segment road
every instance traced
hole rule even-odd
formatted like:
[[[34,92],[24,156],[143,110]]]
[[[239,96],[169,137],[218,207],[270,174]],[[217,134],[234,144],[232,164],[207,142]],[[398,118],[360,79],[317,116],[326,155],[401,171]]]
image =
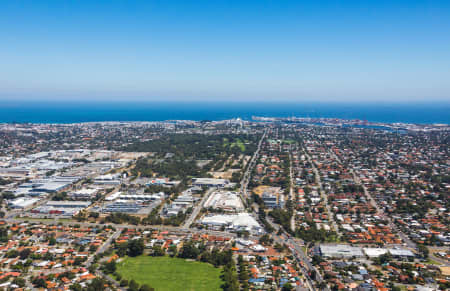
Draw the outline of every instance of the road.
[[[89,257],[85,264],[86,264],[86,267],[89,268],[93,261],[95,256],[107,250],[110,245],[112,241],[119,237],[122,231],[122,229],[118,229],[115,233],[106,240],[101,247],[98,248],[94,254]]]
[[[203,207],[205,203],[211,194],[213,192],[217,190],[217,188],[213,187],[211,188],[209,188],[201,200],[196,207],[195,206],[189,218],[185,220],[185,222],[181,228],[188,229],[195,219]]]
[[[266,217],[266,219],[271,226],[275,229],[274,233],[278,233],[281,230],[283,237],[279,236],[281,235],[273,234],[272,236],[275,242],[284,245],[284,244],[288,245],[291,251],[294,255],[298,262],[304,262],[299,266],[302,273],[306,279],[306,283],[308,286],[309,290],[315,290],[314,281],[318,283],[323,282],[323,279],[319,271],[310,263],[309,259],[299,244],[299,243],[304,244],[302,240],[298,239],[297,241],[293,239],[290,235],[285,232],[282,227],[274,223],[270,217]],[[316,276],[315,281],[311,279],[308,273],[314,270],[316,272]]]
[[[450,261],[447,260],[441,257],[435,256],[434,253],[438,252],[442,252],[446,253],[447,251],[448,250],[444,247],[446,246],[442,247],[429,246],[428,248],[429,250],[429,255],[430,259],[434,260],[446,266],[450,266]]]
[[[278,225],[273,222],[270,217],[266,217],[266,219],[270,225],[274,228],[276,233],[280,230],[289,240],[282,239],[279,235],[273,234],[274,241],[283,245],[287,243],[294,247],[290,249],[300,263],[302,260],[309,270],[315,270],[315,268],[310,264],[309,260],[301,248],[296,241],[289,237],[287,233]],[[253,156],[248,166],[241,183],[241,195],[244,202],[247,197],[247,189],[252,170],[255,165],[256,159],[258,155],[261,148],[262,143],[267,133],[267,129],[263,135]],[[305,278],[308,289],[313,291],[315,290],[314,286],[313,281],[309,276],[307,268],[301,267],[301,271]],[[316,271],[317,276],[316,278],[319,283],[323,281],[323,279],[320,274],[320,273]],[[294,197],[293,196],[293,188],[291,184],[290,198]],[[252,208],[257,216],[258,208],[257,206]],[[292,184],[292,163],[291,165],[290,174]]]
[[[97,276],[104,278],[112,285],[118,290],[122,290],[123,291],[128,290],[126,289],[128,288],[120,287],[119,283],[108,275],[104,273],[100,270],[97,270],[96,273]]]
[[[211,230],[199,229],[192,229],[194,228],[187,229],[180,227],[171,226],[165,225],[140,225],[118,224],[114,224],[110,223],[112,224],[107,224],[117,229],[122,229],[126,228],[131,229],[142,229],[140,230],[150,229],[164,231],[170,231],[176,233],[184,234],[193,233],[213,235],[217,236],[230,237],[237,237],[237,234],[228,232]],[[68,226],[77,224],[81,227],[97,228],[105,226],[105,224],[97,223],[84,222],[70,221],[55,221],[53,220],[43,221],[40,220],[34,223],[38,224],[55,225],[59,224]],[[32,223],[34,221],[30,221],[25,218],[15,218],[13,219],[5,219],[9,223],[20,223],[28,221]]]
[[[247,168],[241,181],[241,187],[240,191],[242,200],[243,200],[244,205],[246,202],[247,197],[248,199],[247,189],[252,170],[255,165],[260,150],[262,145],[263,140],[264,140],[268,130],[266,129],[263,134],[258,144],[258,146],[256,150],[248,164]]]
[[[390,217],[386,215],[384,211],[375,200],[369,192],[366,187],[361,181],[354,169],[350,169],[350,173],[351,173],[354,181],[357,185],[361,185],[365,195],[369,200],[372,206],[376,209],[377,215],[384,219],[388,221],[388,224],[391,229],[397,233],[402,240],[408,247],[412,249],[416,249],[417,245],[395,225],[392,221]],[[342,163],[338,156],[331,150],[330,153],[336,160],[339,164],[343,164]]]
[[[353,169],[351,171],[355,183],[362,186],[364,194],[369,200],[372,206],[376,209],[377,213],[377,215],[384,219],[384,220],[388,221],[388,225],[391,229],[397,233],[404,243],[406,243],[407,247],[408,247],[412,249],[417,249],[417,245],[394,224],[391,218],[387,215],[386,215],[384,211],[378,204],[367,189],[365,185],[361,182],[359,178]]]
[[[307,159],[311,165],[314,173],[315,175],[315,181],[319,188],[319,193],[324,202],[328,214],[328,218],[332,225],[334,230],[339,236],[341,235],[333,214],[333,213],[328,202],[328,195],[326,195],[322,185],[320,174],[310,156],[304,148],[305,157],[306,155]]]
[[[293,204],[295,202],[294,195],[294,194],[293,169],[292,165],[293,161],[292,155],[291,152],[289,156],[290,160],[290,166],[289,173],[290,183],[289,198]],[[290,227],[292,232],[295,232],[295,221],[296,215],[295,210],[293,214],[291,217],[290,223]]]

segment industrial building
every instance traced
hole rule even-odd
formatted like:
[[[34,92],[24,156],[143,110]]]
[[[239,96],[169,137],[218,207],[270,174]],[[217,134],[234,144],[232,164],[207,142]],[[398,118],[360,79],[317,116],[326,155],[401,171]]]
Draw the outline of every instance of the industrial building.
[[[370,258],[378,257],[387,253],[389,251],[385,248],[363,248],[364,253]]]
[[[45,205],[49,207],[60,208],[84,208],[88,207],[91,203],[92,202],[86,201],[48,201]]]
[[[392,257],[400,259],[404,259],[411,258],[415,257],[415,254],[411,251],[407,249],[396,247],[394,248],[364,248],[363,250],[365,254],[369,257],[378,257],[385,254],[389,253]]]
[[[151,194],[145,193],[141,194],[133,193],[124,194],[123,192],[116,192],[112,194],[105,198],[106,201],[123,200],[131,200],[144,202],[146,201],[150,201],[163,200],[165,196],[166,195],[162,192]]]
[[[193,178],[192,186],[207,187],[213,187],[222,188],[230,184],[230,181],[225,179],[204,178]]]
[[[391,255],[393,257],[402,259],[411,258],[415,257],[415,254],[411,251],[407,249],[401,248],[395,247],[397,248],[389,248],[388,251]]]
[[[139,211],[142,207],[141,205],[134,201],[130,200],[117,200],[113,202],[108,204],[107,204],[103,207],[102,212],[108,212],[106,213],[114,212],[131,213],[135,213]]]
[[[154,185],[167,186],[169,187],[178,185],[181,182],[179,181],[171,181],[167,178],[156,178],[158,179],[153,179],[146,183],[147,186]]]
[[[107,175],[102,175],[95,178],[94,180],[94,184],[101,185],[121,185],[120,174],[114,174],[116,175],[109,174],[105,174]]]
[[[226,230],[233,231],[247,231],[255,235],[263,233],[264,229],[259,224],[249,213],[240,213],[236,214],[230,214],[210,215],[203,217],[200,222],[201,224],[217,229],[225,228]]]
[[[54,193],[58,192],[67,188],[81,179],[81,177],[77,176],[69,176],[65,177],[61,176],[56,176],[58,177],[53,177],[41,179],[34,179],[27,183],[24,183],[18,187],[16,191],[15,190],[16,195],[22,194],[26,194],[34,196],[38,196],[39,194],[46,193]]]
[[[98,191],[98,189],[92,189],[85,188],[72,192],[68,193],[68,197],[75,200],[89,200],[95,197],[95,196]]]
[[[10,200],[8,202],[8,206],[12,208],[17,208],[22,209],[30,206],[40,200],[38,198],[20,197],[12,200]]]
[[[49,201],[44,205],[34,208],[31,212],[35,214],[46,214],[70,217],[77,214],[82,210],[88,207],[91,203],[88,201]]]
[[[179,212],[185,212],[188,208],[192,207],[195,202],[199,198],[194,198],[192,195],[192,188],[183,192],[182,195],[178,196],[170,205],[166,206],[163,210],[163,214],[168,217],[178,215]]]
[[[214,192],[206,201],[204,207],[207,208],[220,209],[229,212],[239,212],[244,210],[244,206],[238,193],[234,192],[227,191],[227,192],[223,191]]]
[[[359,247],[355,247],[348,245],[341,244],[333,245],[323,245],[323,244],[318,247],[315,250],[320,256],[330,258],[344,258],[359,257],[363,257],[363,253],[361,248]]]
[[[0,168],[0,176],[7,177],[18,178],[22,178],[29,175],[31,171],[31,170],[27,168],[17,167],[11,167],[9,168]]]
[[[143,201],[141,202],[148,201],[153,201],[160,200],[164,199],[165,194],[162,192],[158,193],[152,194],[122,194],[117,197],[121,200],[126,200]]]

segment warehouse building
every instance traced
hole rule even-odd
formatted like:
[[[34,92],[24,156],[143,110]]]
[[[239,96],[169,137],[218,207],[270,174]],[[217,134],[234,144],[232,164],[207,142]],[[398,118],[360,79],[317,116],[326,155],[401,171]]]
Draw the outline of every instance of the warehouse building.
[[[192,184],[193,186],[206,187],[214,187],[221,188],[225,187],[230,184],[229,180],[224,179],[204,178],[193,178],[193,182]]]
[[[35,208],[31,212],[35,214],[48,214],[61,216],[70,217],[77,214],[82,210],[88,207],[91,203],[88,201],[48,201],[46,204]]]
[[[89,200],[95,197],[95,196],[98,191],[98,189],[92,189],[84,188],[73,192],[71,192],[67,195],[72,199],[77,200]]]
[[[182,195],[178,196],[170,205],[166,206],[163,210],[163,214],[168,217],[175,216],[179,214],[177,213],[183,212],[184,213],[188,208],[192,207],[194,203],[197,199],[192,196],[190,191],[184,191]]]
[[[207,208],[220,209],[229,212],[239,212],[244,210],[244,206],[238,193],[229,191],[225,192],[220,190],[219,192],[215,192],[209,197],[205,203],[204,207]]]
[[[217,229],[225,228],[227,230],[236,232],[239,231],[247,231],[250,233],[255,235],[264,233],[264,230],[255,219],[248,213],[239,213],[237,214],[212,215],[205,216],[200,222],[201,224]]]
[[[320,256],[328,258],[344,258],[359,257],[363,257],[363,253],[361,248],[357,247],[353,247],[349,245],[339,244],[337,245],[320,245],[317,250]]]
[[[126,200],[117,200],[113,202],[108,204],[107,204],[103,207],[102,212],[110,213],[112,212],[131,213],[135,213],[139,211],[142,207],[141,205],[134,201]]]
[[[88,207],[91,203],[92,202],[86,201],[48,201],[45,205],[50,207],[59,208],[84,208]]]
[[[121,185],[120,174],[114,174],[116,175],[109,174],[105,174],[107,175],[102,175],[95,178],[94,180],[94,184],[101,185]]]
[[[12,208],[22,209],[30,206],[40,200],[36,198],[22,197],[21,197],[11,200],[8,201],[8,206]]]
[[[389,251],[385,248],[363,248],[364,253],[370,258],[378,257],[387,253]]]

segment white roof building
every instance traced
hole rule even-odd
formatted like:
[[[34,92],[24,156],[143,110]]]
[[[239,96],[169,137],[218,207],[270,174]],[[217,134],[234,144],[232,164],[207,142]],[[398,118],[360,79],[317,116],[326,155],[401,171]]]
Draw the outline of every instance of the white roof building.
[[[339,244],[335,245],[320,245],[320,252],[323,257],[335,257],[339,258],[346,257],[362,257],[363,255],[361,248],[357,247],[353,247],[349,245]]]
[[[378,257],[387,253],[388,251],[387,249],[383,248],[363,248],[364,253],[369,257],[371,258],[376,257]]]
[[[200,222],[205,225],[209,225],[213,227],[221,227],[223,226],[228,228],[231,230],[238,231],[242,230],[244,231],[248,231],[252,233],[263,233],[263,228],[259,224],[250,214],[246,213],[240,213],[236,214],[220,215],[215,215],[205,216]]]
[[[13,208],[25,208],[32,205],[38,201],[40,200],[37,198],[20,197],[13,200],[10,200],[8,203],[9,206]]]
[[[238,193],[229,191],[225,192],[219,191],[221,192],[215,192],[209,197],[204,206],[207,208],[211,207],[215,209],[222,209],[226,211],[233,211],[237,212],[245,210],[242,202],[238,194]]]
[[[252,246],[251,245],[250,249],[256,252],[264,252],[268,249],[259,244],[257,244]]]
[[[390,248],[392,249],[388,249],[389,253],[393,256],[398,257],[413,257],[415,256],[413,252],[407,249],[399,248]]]
[[[225,179],[204,178],[193,178],[193,182],[192,185],[196,186],[200,186],[200,187],[204,186],[211,187],[225,187],[228,183],[229,185],[229,181]]]

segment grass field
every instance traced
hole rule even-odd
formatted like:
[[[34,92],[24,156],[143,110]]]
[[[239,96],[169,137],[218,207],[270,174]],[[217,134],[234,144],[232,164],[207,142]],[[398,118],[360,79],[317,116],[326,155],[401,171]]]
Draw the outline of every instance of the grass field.
[[[232,147],[236,146],[240,148],[241,151],[245,151],[245,147],[246,148],[244,143],[239,139],[237,139],[236,142],[235,142],[231,145]]]
[[[430,258],[429,258],[423,263],[428,264],[439,265],[443,264],[439,262]]]
[[[167,257],[160,257],[140,256],[132,258],[128,257],[119,263],[117,270],[124,278],[129,280],[133,279],[140,284],[148,284],[157,291],[182,290],[208,291],[221,290],[220,286],[223,283],[220,277],[222,268],[216,268],[209,264],[176,258]]]
[[[225,147],[230,146],[231,148],[237,146],[235,147],[239,147],[241,151],[245,151],[246,147],[243,141],[240,139],[239,138],[234,142],[230,144],[229,140],[226,138],[224,138],[223,141],[223,147]]]
[[[24,221],[33,222],[47,222],[52,221],[56,224],[59,222],[72,222],[75,224],[80,223],[75,220],[68,218],[57,218],[59,219],[51,218],[39,218],[25,217],[21,217]]]
[[[295,143],[295,140],[291,139],[286,139],[282,141],[287,144],[291,144]]]

